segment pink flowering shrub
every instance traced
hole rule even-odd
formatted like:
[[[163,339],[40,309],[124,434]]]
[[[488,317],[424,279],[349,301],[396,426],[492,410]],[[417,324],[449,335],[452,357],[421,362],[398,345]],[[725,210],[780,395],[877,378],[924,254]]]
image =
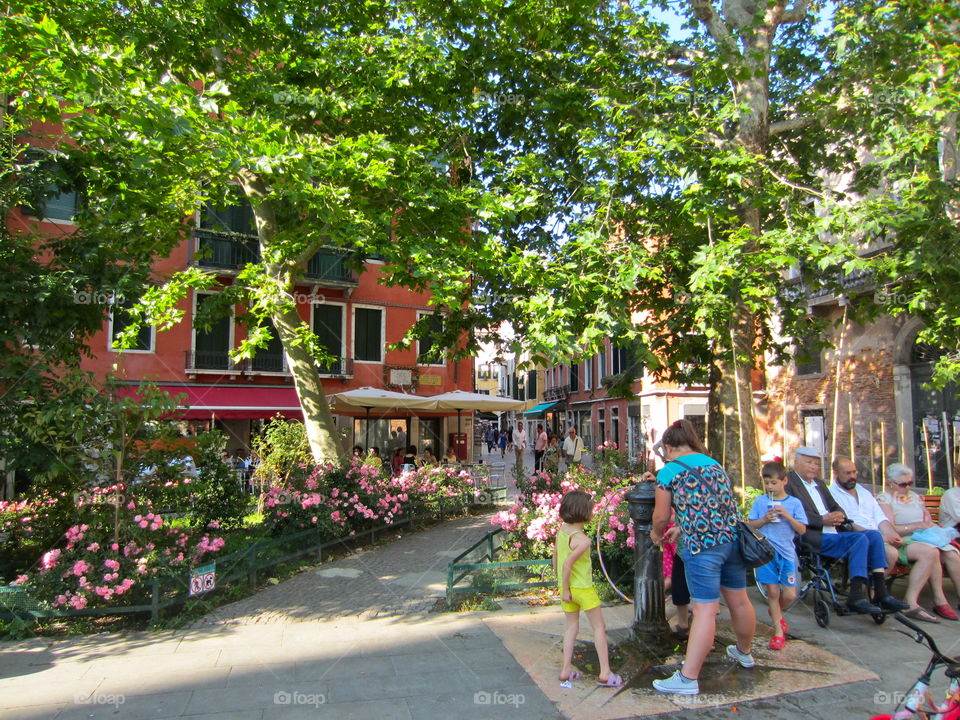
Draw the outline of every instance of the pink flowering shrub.
[[[201,564],[224,547],[226,541],[212,532],[213,528],[194,529],[173,527],[154,509],[150,501],[130,495],[127,487],[113,487],[99,489],[78,498],[75,513],[85,520],[71,525],[62,533],[54,548],[44,552],[28,572],[18,575],[13,583],[26,587],[33,597],[54,608],[76,609],[145,603],[150,595],[150,579],[156,576],[182,576],[185,582],[189,568]],[[114,526],[114,506],[103,501],[103,497],[122,498],[117,515],[120,524]]]
[[[264,510],[267,522],[279,533],[316,526],[333,537],[351,534],[374,525],[390,524],[413,513],[418,505],[443,498],[474,497],[474,481],[469,472],[454,468],[430,467],[403,473],[397,477],[389,477],[382,468],[363,464],[352,459],[347,463],[337,465],[333,463],[318,465],[304,481],[302,489],[289,484],[271,486],[265,493]]]
[[[503,559],[536,559],[550,556],[556,533],[562,522],[558,515],[563,493],[580,489],[592,495],[595,503],[593,518],[584,530],[592,537],[599,529],[604,557],[630,560],[635,540],[624,494],[636,483],[637,478],[622,478],[600,475],[578,466],[563,476],[553,477],[545,473],[536,473],[523,486],[513,506],[495,514],[492,523],[502,528],[508,535],[501,552]]]

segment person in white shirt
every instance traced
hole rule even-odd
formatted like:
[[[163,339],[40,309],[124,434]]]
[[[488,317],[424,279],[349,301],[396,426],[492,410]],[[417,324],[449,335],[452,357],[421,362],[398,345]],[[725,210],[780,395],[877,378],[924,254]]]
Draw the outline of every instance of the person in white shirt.
[[[936,548],[920,543],[910,543],[902,550],[904,539],[896,530],[872,493],[857,483],[858,470],[855,463],[847,458],[836,458],[832,465],[834,479],[830,487],[831,494],[853,523],[855,530],[879,530],[884,537],[888,566],[892,568],[898,559],[898,553],[903,552],[911,567],[904,599],[911,607],[903,613],[909,617],[930,622],[939,622],[930,613],[919,605],[919,594],[929,580],[934,595],[935,607],[940,608],[943,617],[956,616],[946,599],[943,589],[943,574]]]
[[[522,421],[517,421],[517,428],[513,434],[513,445],[516,456],[516,460],[517,464],[523,465],[523,454],[527,446],[527,436],[523,428]]]
[[[882,534],[874,530],[856,531],[837,502],[823,484],[817,480],[821,468],[820,451],[811,447],[799,447],[795,453],[793,471],[789,472],[787,492],[800,500],[807,516],[807,530],[801,538],[813,551],[827,557],[847,559],[850,584],[847,606],[851,611],[868,614],[909,610],[909,605],[889,595],[887,591],[885,574],[887,563]],[[867,598],[867,585],[869,578],[878,604],[871,603]]]
[[[585,447],[582,438],[578,437],[575,427],[569,427],[568,435],[563,444],[563,454],[568,467],[572,465],[580,465],[582,462],[582,457]]]
[[[945,491],[941,499],[938,518],[940,526],[946,528],[953,527],[960,531],[960,487],[954,487]]]

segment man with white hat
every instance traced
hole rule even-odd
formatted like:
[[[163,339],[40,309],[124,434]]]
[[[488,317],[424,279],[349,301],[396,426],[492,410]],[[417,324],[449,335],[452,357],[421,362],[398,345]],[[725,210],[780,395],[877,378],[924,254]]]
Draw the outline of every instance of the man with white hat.
[[[795,452],[793,470],[788,474],[787,492],[801,500],[808,519],[807,530],[801,538],[815,552],[827,557],[847,559],[850,580],[850,590],[846,604],[849,609],[861,613],[872,614],[907,610],[911,606],[887,594],[884,572],[887,566],[883,536],[875,530],[857,531],[827,487],[817,479],[821,469],[821,453],[815,447],[800,447]],[[866,591],[868,577],[872,582],[877,605],[872,604],[867,598]]]

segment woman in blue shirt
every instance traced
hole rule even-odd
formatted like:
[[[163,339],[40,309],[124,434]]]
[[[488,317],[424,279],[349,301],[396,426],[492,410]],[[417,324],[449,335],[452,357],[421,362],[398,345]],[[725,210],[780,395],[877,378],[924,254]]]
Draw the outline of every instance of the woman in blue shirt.
[[[726,648],[726,654],[746,669],[754,666],[751,649],[756,623],[755,611],[746,593],[746,568],[739,552],[737,527],[740,517],[730,480],[721,466],[707,455],[692,424],[686,420],[678,420],[665,431],[661,439],[666,463],[657,476],[658,483],[651,536],[653,542],[660,544],[673,508],[683,549],[681,553],[691,597],[693,617],[683,666],[671,678],[653,681],[654,688],[665,693],[694,695],[699,693],[698,677],[706,657],[713,645],[716,631],[716,616],[721,595],[729,609],[737,643]]]

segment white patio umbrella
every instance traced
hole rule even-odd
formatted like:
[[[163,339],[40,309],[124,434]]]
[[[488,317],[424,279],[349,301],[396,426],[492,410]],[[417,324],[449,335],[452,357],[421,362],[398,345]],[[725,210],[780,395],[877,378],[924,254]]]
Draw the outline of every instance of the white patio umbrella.
[[[371,409],[426,410],[434,410],[438,408],[434,397],[425,397],[375,388],[367,386],[327,396],[332,408],[337,411],[353,410],[361,408],[366,409],[366,433],[365,444],[369,447],[369,422]]]
[[[499,411],[514,410],[522,408],[527,404],[523,401],[498,396],[455,390],[449,392],[433,396],[429,399],[435,401],[437,409],[449,409],[457,411],[458,423],[458,434],[460,431],[460,414],[462,410],[478,410]]]

